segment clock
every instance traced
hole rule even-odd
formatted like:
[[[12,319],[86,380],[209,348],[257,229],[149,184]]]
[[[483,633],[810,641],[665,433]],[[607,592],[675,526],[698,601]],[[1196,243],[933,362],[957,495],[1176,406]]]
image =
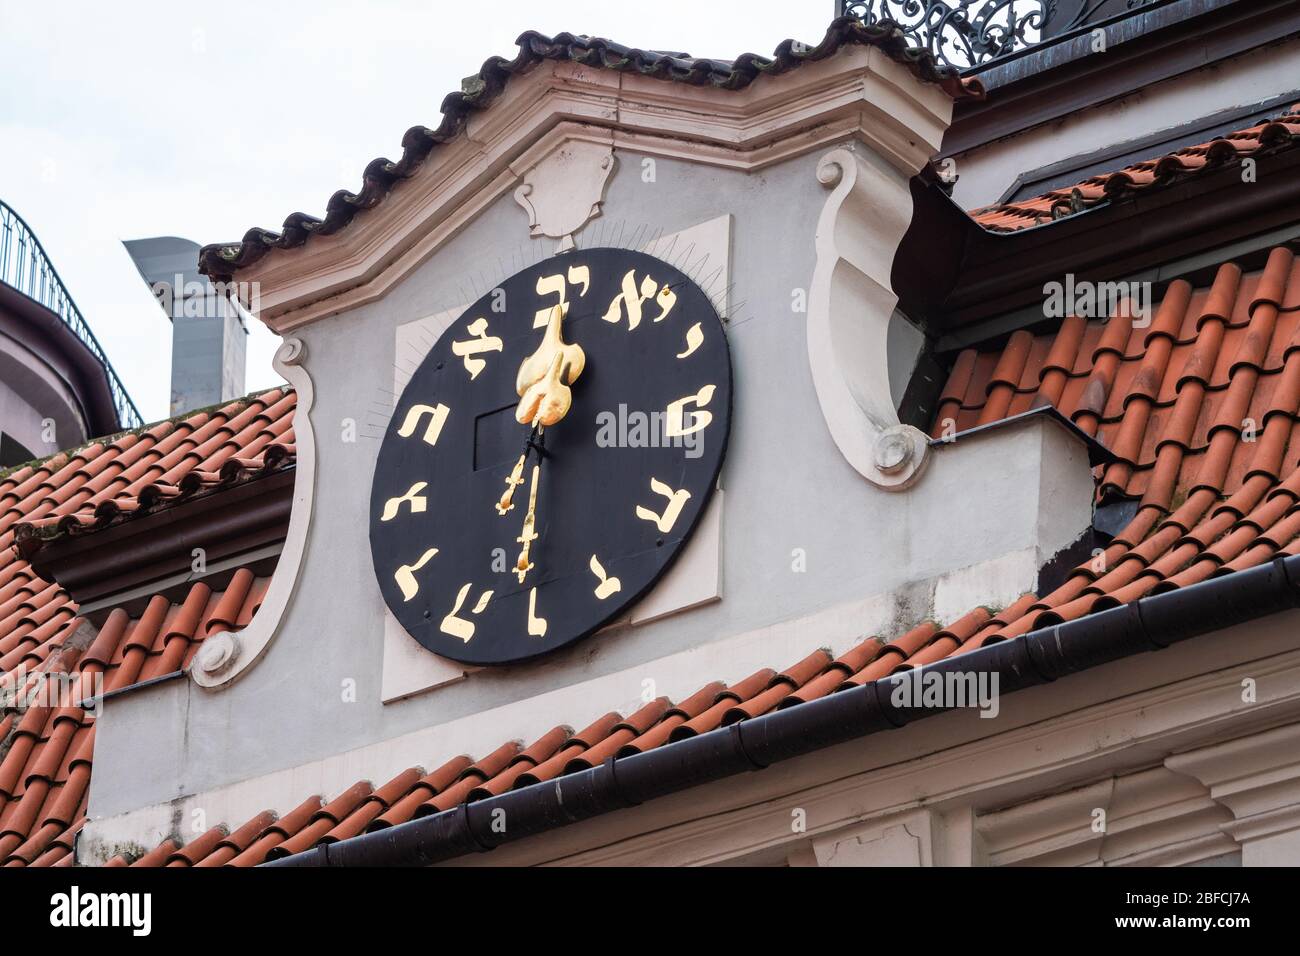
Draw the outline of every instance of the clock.
[[[468,308],[441,336],[410,379],[397,402],[378,454],[370,497],[369,538],[376,579],[387,606],[413,638],[436,654],[470,665],[509,664],[533,659],[571,644],[620,617],[662,577],[680,553],[709,503],[726,451],[731,419],[732,375],[725,329],[706,293],[678,269],[647,254],[613,247],[564,252],[513,275]]]

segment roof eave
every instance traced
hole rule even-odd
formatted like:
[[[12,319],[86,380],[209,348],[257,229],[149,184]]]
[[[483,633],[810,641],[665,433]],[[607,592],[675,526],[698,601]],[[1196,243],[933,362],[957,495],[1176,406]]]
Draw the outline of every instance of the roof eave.
[[[561,34],[553,38],[530,32],[520,35],[518,55],[511,61],[498,57],[488,59],[466,91],[453,92],[442,102],[443,118],[437,129],[415,126],[404,135],[400,160],[375,159],[366,167],[360,192],[340,190],[331,197],[323,219],[297,212],[287,218],[280,232],[257,228],[249,230],[239,243],[207,245],[200,252],[200,271],[215,281],[249,278],[268,255],[302,249],[314,237],[336,236],[347,230],[361,211],[381,206],[398,185],[415,177],[433,155],[446,153],[489,108],[499,109],[507,91],[522,76],[546,64],[604,75],[591,81],[605,97],[611,93],[609,75],[620,77],[613,88],[621,94],[634,81],[647,80],[655,87],[660,110],[674,95],[696,105],[720,96],[724,113],[756,99],[770,102],[773,96],[790,94],[784,85],[768,94],[766,90],[778,76],[805,73],[810,66],[841,58],[843,51],[869,50],[910,74],[917,85],[932,88],[946,100],[982,95],[978,81],[964,81],[955,70],[941,65],[927,52],[908,48],[901,32],[893,27],[867,27],[853,17],[840,17],[831,23],[823,39],[814,46],[787,40],[779,45],[771,58],[745,54],[733,61],[683,60],[671,55],[625,48],[604,40]],[[725,129],[720,140],[738,153],[753,149],[756,143],[745,140],[743,130]],[[923,141],[927,160],[938,148],[939,129],[934,142]],[[447,154],[447,166],[454,169],[463,159]],[[770,117],[761,133],[771,136]],[[949,107],[944,109],[943,124],[947,124]],[[594,113],[588,122],[601,122]]]
[[[1259,156],[1255,181],[1244,182],[1239,164],[1229,163],[1217,169],[1123,195],[1089,209],[1041,225],[1012,232],[994,232],[981,227],[947,195],[938,183],[919,177],[912,182],[915,217],[895,259],[893,278],[901,309],[912,318],[924,321],[933,333],[978,341],[983,326],[1042,303],[1043,284],[1070,273],[1098,281],[1132,276],[1300,222],[1300,150],[1295,139],[1284,148]]]
[[[916,670],[872,682],[637,754],[608,759],[598,766],[391,827],[268,862],[263,866],[427,866],[480,852],[647,801],[885,731],[952,709],[945,706],[914,708],[897,705],[892,694],[900,681],[916,680]],[[1011,640],[995,642],[922,668],[927,673],[997,674],[1000,693],[1015,692],[1146,651],[1159,650],[1179,642],[1300,606],[1300,556],[1285,556],[1265,564],[1105,610],[1074,621],[1052,624]],[[510,827],[495,826],[503,811]]]

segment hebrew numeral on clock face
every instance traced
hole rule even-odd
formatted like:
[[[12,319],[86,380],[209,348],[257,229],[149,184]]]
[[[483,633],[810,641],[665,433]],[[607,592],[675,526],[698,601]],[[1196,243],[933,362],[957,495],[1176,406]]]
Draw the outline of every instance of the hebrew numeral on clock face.
[[[431,446],[435,445],[449,414],[450,410],[446,405],[440,403],[436,407],[425,404],[416,404],[409,409],[398,432],[399,437],[407,438],[414,434],[423,416],[430,415],[431,417],[422,437],[423,441]]]
[[[554,306],[557,304],[567,313],[566,289],[568,284],[581,285],[580,299],[586,295],[590,286],[590,271],[588,266],[574,266],[567,268],[567,283],[565,274],[557,274],[539,277],[536,284],[536,291],[539,296],[558,295],[558,302],[537,310],[532,328],[542,328],[547,325]]]
[[[704,385],[695,395],[689,395],[668,404],[665,425],[665,436],[670,437],[685,436],[703,429],[714,419],[711,411],[695,411],[691,413],[691,424],[687,426],[685,407],[691,404],[698,405],[701,409],[709,404],[715,391],[715,385]]]
[[[595,554],[592,554],[589,564],[590,569],[597,578],[599,582],[594,591],[595,596],[600,600],[604,600],[621,590],[621,580],[616,577],[608,577],[605,570]]]
[[[698,349],[703,342],[702,323],[697,322],[686,332],[686,340],[687,346],[684,351],[676,354],[676,358],[681,359],[688,357]]]
[[[643,506],[637,506],[635,512],[637,517],[654,523],[662,534],[670,532],[685,504],[692,494],[686,489],[675,490],[657,479],[651,477],[650,486],[652,491],[667,498],[668,502],[660,515]]]
[[[537,590],[535,586],[530,591],[527,628],[530,636],[542,637],[545,636],[548,626],[547,620],[536,615],[536,596]]]
[[[607,322],[616,323],[620,322],[625,311],[627,315],[629,331],[635,329],[641,322],[645,302],[654,296],[660,307],[660,312],[651,320],[658,323],[666,318],[676,303],[677,297],[674,291],[666,285],[662,287],[648,274],[637,284],[634,270],[629,270],[621,281],[619,294],[615,296],[602,318]]]
[[[424,481],[420,481],[413,484],[403,495],[390,498],[384,504],[380,520],[386,522],[391,520],[398,515],[404,502],[409,504],[411,513],[423,513],[427,509],[427,498],[421,493],[428,484]]]
[[[452,341],[451,348],[453,353],[463,358],[465,367],[473,380],[486,366],[486,360],[474,357],[480,353],[492,351],[500,352],[503,348],[503,341],[498,337],[487,335],[488,321],[484,318],[477,318],[466,328],[473,338],[462,341]]]
[[[414,564],[400,565],[395,572],[394,577],[403,595],[404,601],[409,601],[418,593],[419,585],[414,576],[414,572],[420,570],[433,557],[438,553],[438,548],[428,548]]]
[[[467,642],[472,638],[475,630],[474,623],[457,616],[470,592],[473,582],[467,582],[460,590],[451,612],[442,619],[440,630],[444,633]],[[470,613],[476,616],[482,613],[486,608],[493,594],[493,590],[486,590],[481,595]]]

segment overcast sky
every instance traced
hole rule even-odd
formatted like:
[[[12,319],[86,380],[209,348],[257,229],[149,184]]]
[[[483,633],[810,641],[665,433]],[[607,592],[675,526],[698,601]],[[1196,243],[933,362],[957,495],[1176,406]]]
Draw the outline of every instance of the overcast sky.
[[[724,58],[748,51],[769,54],[781,39],[819,40],[833,13],[833,0],[759,0],[741,5],[684,0],[657,0],[653,3],[501,0],[474,3],[227,0],[221,3],[62,0],[42,3],[0,2],[0,196],[24,217],[37,235],[147,421],[168,415],[170,327],[120,243],[125,239],[174,234],[202,243],[236,240],[252,225],[276,229],[290,211],[321,215],[329,195],[338,188],[358,189],[362,170],[374,156],[399,157],[401,134],[412,125],[438,126],[440,101],[490,55],[514,56],[514,39],[525,29],[592,34],[630,45]],[[278,339],[259,325],[250,336],[247,387],[250,391],[278,381],[269,363]]]

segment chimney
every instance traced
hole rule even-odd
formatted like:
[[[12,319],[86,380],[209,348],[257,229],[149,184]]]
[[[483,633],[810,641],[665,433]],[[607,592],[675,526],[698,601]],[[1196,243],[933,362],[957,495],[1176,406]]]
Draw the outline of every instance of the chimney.
[[[173,324],[170,403],[172,416],[237,398],[245,393],[246,340],[248,333],[242,313],[224,292],[197,272],[199,244],[176,237],[155,237],[123,242],[140,274]]]

